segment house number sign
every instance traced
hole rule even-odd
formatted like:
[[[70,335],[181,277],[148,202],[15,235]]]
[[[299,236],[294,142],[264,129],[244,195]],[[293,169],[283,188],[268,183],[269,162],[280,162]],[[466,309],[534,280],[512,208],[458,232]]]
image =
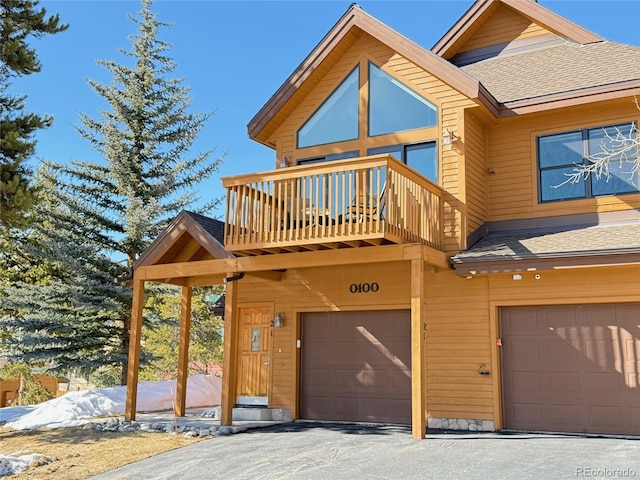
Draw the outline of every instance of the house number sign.
[[[361,293],[375,293],[379,291],[379,284],[375,282],[371,283],[354,283],[350,285],[349,289],[350,293],[354,294]]]

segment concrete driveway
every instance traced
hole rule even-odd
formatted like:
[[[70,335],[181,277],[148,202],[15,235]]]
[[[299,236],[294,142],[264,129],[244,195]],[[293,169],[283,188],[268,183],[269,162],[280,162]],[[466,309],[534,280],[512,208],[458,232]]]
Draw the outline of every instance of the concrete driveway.
[[[640,439],[589,437],[565,435],[433,432],[423,441],[413,440],[409,428],[386,426],[326,424],[297,422],[253,430],[227,437],[218,437],[147,459],[95,477],[100,480],[131,479],[294,479],[350,480],[357,479],[432,479],[441,480],[492,479],[525,479],[640,478]]]

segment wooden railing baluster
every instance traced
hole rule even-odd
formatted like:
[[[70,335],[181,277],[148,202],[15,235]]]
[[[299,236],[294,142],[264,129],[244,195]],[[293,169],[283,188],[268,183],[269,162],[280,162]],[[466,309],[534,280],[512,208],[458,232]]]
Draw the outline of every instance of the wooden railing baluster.
[[[425,179],[405,165],[387,155],[366,157],[278,170],[259,174],[227,178],[223,181],[227,191],[225,218],[225,245],[229,251],[255,251],[291,247],[292,252],[305,245],[326,245],[336,249],[341,242],[352,246],[354,241],[380,239],[377,243],[420,243],[442,250],[443,192],[441,188]]]

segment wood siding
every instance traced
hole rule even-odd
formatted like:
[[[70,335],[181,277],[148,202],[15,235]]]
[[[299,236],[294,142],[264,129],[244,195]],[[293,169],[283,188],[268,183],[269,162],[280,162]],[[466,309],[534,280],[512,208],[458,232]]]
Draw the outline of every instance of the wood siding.
[[[463,52],[511,42],[515,40],[520,40],[550,33],[549,31],[526,18],[507,7],[501,6],[466,42],[458,51]]]
[[[269,142],[277,146],[276,155],[278,159],[288,157],[290,166],[300,159],[347,151],[358,150],[361,156],[365,156],[368,149],[383,146],[437,140],[440,166],[440,184],[445,191],[444,204],[444,250],[453,254],[460,249],[462,234],[463,202],[459,191],[462,157],[459,150],[442,146],[441,135],[444,127],[460,134],[459,127],[464,109],[475,105],[472,101],[445,83],[398,54],[381,42],[364,33],[345,52],[335,64],[298,105],[290,115],[270,137]],[[439,125],[435,127],[372,137],[367,137],[366,101],[368,93],[367,85],[361,81],[360,139],[328,145],[296,149],[296,132],[353,69],[359,62],[361,70],[361,79],[366,77],[367,61],[371,61],[421,94],[438,107]]]
[[[427,274],[427,335],[428,415],[432,417],[451,418],[494,419],[493,398],[493,387],[491,378],[477,374],[480,365],[490,365],[491,361],[489,314],[487,302],[488,282],[482,278],[471,281],[458,277],[449,269]]]
[[[474,232],[487,221],[487,177],[486,144],[487,140],[485,126],[471,114],[467,114],[465,118],[465,143],[464,147],[465,159],[465,184],[466,228],[467,234]]]
[[[529,115],[525,117],[506,119],[488,128],[488,146],[487,167],[494,170],[495,174],[488,176],[488,216],[490,221],[497,221],[585,213],[590,213],[640,208],[640,194],[633,194],[543,203],[538,203],[538,191],[536,137],[543,134],[557,133],[584,128],[602,126],[633,121],[638,121],[638,112],[631,98],[584,106],[569,108],[563,110]]]

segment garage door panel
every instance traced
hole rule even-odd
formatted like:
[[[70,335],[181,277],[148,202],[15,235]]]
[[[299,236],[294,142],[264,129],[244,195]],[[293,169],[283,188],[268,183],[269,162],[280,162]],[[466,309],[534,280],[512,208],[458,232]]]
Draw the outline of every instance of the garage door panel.
[[[596,393],[608,393],[612,396],[617,396],[621,391],[624,395],[626,392],[626,386],[624,383],[624,378],[616,372],[590,372],[585,375],[586,379],[586,390],[587,394]]]
[[[331,380],[327,386],[327,387],[336,392],[350,392],[354,389],[364,384],[364,379],[360,370],[349,368],[334,368],[329,373]]]
[[[533,392],[540,392],[542,387],[540,372],[536,371],[511,371],[505,379],[505,383],[509,385],[514,396],[521,394],[529,395]]]
[[[509,407],[510,415],[514,420],[513,428],[526,428],[526,425],[542,425],[542,408],[540,404],[514,402]]]
[[[402,391],[410,391],[411,385],[411,372],[403,369],[402,371],[394,371],[394,375],[393,384],[395,389]]]
[[[332,376],[330,371],[326,369],[314,368],[315,369],[310,369],[307,378],[303,379],[301,383],[304,388],[306,383],[310,381],[311,378],[313,378],[313,383],[320,388],[328,388],[332,381]]]
[[[335,312],[319,314],[303,314],[302,325],[301,369],[301,416],[308,419],[325,420],[402,423],[409,424],[411,420],[410,325],[410,311],[393,312]],[[315,374],[322,371],[323,377],[316,381]],[[323,333],[318,342],[317,329]]]
[[[614,431],[623,432],[622,428],[626,426],[626,422],[624,420],[626,417],[625,413],[620,406],[595,405],[588,407],[589,426],[593,428],[602,428],[611,429]]]
[[[554,431],[626,434],[640,434],[640,303],[627,304],[512,307],[501,309],[500,320],[502,343],[502,357],[504,424],[506,428]]]
[[[558,371],[560,372],[549,372],[545,377],[547,381],[544,386],[543,390],[553,394],[561,393],[563,397],[567,394],[574,395],[580,391],[580,374],[576,372]]]
[[[634,431],[640,431],[640,403],[639,405],[631,408],[630,413],[630,424],[633,432]]]
[[[513,348],[508,350],[508,354],[509,358],[512,362],[516,362],[521,365],[524,365],[532,363],[538,363],[540,360],[540,349],[538,339],[528,339],[526,340],[515,340],[513,343]]]
[[[581,405],[577,404],[550,404],[548,407],[548,415],[553,424],[558,425],[563,431],[582,431],[582,422],[583,414]]]
[[[557,339],[550,332],[550,338],[541,339],[541,348],[542,352],[541,359],[544,359],[544,363],[552,365],[556,365],[559,363],[566,364],[568,363],[575,364],[580,361],[580,354],[578,341]]]

